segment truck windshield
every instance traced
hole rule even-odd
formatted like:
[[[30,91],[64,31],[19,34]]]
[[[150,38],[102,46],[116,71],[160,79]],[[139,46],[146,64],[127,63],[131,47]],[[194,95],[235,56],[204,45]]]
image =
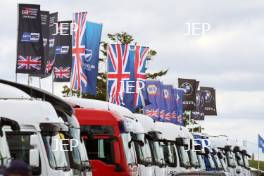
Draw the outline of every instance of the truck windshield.
[[[244,154],[243,156],[244,166],[244,167],[249,168],[249,163],[248,159],[249,157],[248,156]]]
[[[235,157],[238,165],[243,167],[244,166],[243,157],[241,153],[239,152],[235,152]]]
[[[200,168],[203,170],[207,169],[206,168],[204,161],[204,159],[203,155],[199,154],[197,156],[199,163]]]
[[[3,166],[7,166],[11,160],[11,156],[10,155],[8,146],[6,138],[6,136],[4,135],[1,137],[0,138],[0,158],[1,162],[0,165]],[[4,132],[2,133],[4,134]]]
[[[177,146],[178,154],[179,154],[180,164],[181,167],[188,167],[192,166],[190,164],[188,153],[184,146]]]
[[[7,132],[7,139],[8,143],[12,158],[24,160],[25,162],[29,163],[29,158],[30,140],[30,134],[15,134],[11,132]]]
[[[6,132],[7,140],[10,151],[11,157],[15,159],[22,160],[29,164],[29,150],[31,149],[30,142],[30,136],[35,133],[29,132]],[[36,170],[40,170],[40,168],[35,168]]]
[[[57,132],[59,133],[50,134],[52,133],[42,133],[42,137],[43,141],[46,151],[50,166],[55,169],[60,170],[69,170],[70,168],[68,159],[66,156],[65,152],[66,148],[64,148],[62,140],[62,135],[64,134]]]
[[[218,154],[212,154],[213,158],[215,162],[216,167],[221,170],[223,169],[223,167],[217,155]]]
[[[132,139],[130,134],[128,133],[122,133],[121,138],[122,136],[123,145],[125,152],[126,157],[128,164],[136,164],[136,161],[135,156],[133,150],[134,150],[134,146],[131,142]],[[130,145],[132,146],[129,146]]]
[[[71,146],[73,146],[73,147],[69,149],[72,150],[72,155],[74,163],[79,164],[77,165],[81,165],[81,157],[80,152],[81,148],[80,143],[81,143],[80,138],[80,129],[71,127],[70,126],[69,131],[71,135],[74,140],[71,141]]]
[[[157,165],[163,165],[161,166],[165,165],[164,157],[162,149],[160,145],[160,142],[151,140],[152,141],[149,141],[152,153],[153,153],[155,163],[159,164]]]
[[[140,164],[147,165],[152,164],[152,157],[149,145],[146,139],[145,138],[145,134],[137,133],[139,134],[134,134],[135,138],[134,142],[137,155],[138,160]]]
[[[160,142],[162,150],[163,150],[165,163],[170,167],[175,167],[177,166],[176,153],[174,144],[173,144],[169,142],[163,143],[165,142]]]
[[[233,153],[231,151],[227,151],[226,153],[228,166],[231,167],[236,167],[236,163]]]
[[[194,167],[199,167],[199,162],[195,151],[193,150],[189,150],[189,152],[188,152],[190,157],[191,165]]]
[[[211,154],[208,154],[207,157],[209,162],[209,166],[211,169],[215,169],[216,167],[215,163]]]
[[[84,126],[81,126],[81,131],[85,146],[87,150],[89,160],[100,160],[105,163],[108,164],[115,164],[115,153],[114,146],[116,139],[113,135],[114,135],[114,130],[112,126],[102,125],[88,125]]]

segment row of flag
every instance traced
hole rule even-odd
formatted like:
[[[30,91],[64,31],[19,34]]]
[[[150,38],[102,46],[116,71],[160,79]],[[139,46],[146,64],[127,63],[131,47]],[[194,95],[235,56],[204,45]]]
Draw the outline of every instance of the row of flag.
[[[17,59],[16,73],[25,73],[43,78],[52,74],[54,75],[53,82],[70,82],[72,90],[78,90],[82,93],[96,94],[96,88],[98,71],[99,51],[102,29],[102,25],[87,21],[87,12],[73,13],[73,19],[68,21],[58,21],[58,13],[50,13],[47,11],[41,11],[39,5],[27,4],[19,4],[18,13],[19,11],[18,36]],[[183,125],[183,116],[184,112],[189,111],[192,119],[203,120],[205,115],[216,115],[215,90],[209,87],[199,87],[199,82],[193,79],[178,79],[178,88],[175,88],[171,85],[166,85],[159,81],[146,79],[146,63],[149,55],[149,47],[137,45],[121,44],[109,44],[107,48],[107,98],[109,102],[124,106],[128,108],[134,112],[139,108],[144,110],[144,113],[152,117],[156,120],[170,122]]]
[[[41,11],[39,5],[31,4],[19,4],[18,11],[19,16],[18,23],[18,31],[17,56],[16,73],[24,73],[43,78],[54,74],[53,82],[71,82],[71,87],[75,90],[79,90],[84,93],[88,93],[95,94],[98,69],[99,55],[99,47],[101,39],[102,25],[97,23],[86,21],[87,12],[74,13],[72,20],[66,21],[58,21],[58,13],[51,13],[48,11]]]

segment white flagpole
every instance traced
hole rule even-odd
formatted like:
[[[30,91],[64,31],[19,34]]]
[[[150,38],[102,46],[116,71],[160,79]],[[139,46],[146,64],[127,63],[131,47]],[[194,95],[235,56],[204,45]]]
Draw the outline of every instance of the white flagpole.
[[[39,76],[39,87],[41,90],[41,78]]]
[[[30,75],[28,73],[28,78],[27,83],[29,87],[30,85]]]
[[[54,94],[54,73],[53,72],[51,73],[52,79],[52,94]]]
[[[258,171],[260,168],[260,157],[259,156],[260,154],[259,149],[259,145],[258,147]]]

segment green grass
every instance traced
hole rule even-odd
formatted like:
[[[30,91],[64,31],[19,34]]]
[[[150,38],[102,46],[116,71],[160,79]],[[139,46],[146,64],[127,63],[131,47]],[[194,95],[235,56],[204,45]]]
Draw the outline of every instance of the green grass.
[[[250,167],[256,168],[257,170],[258,166],[258,162],[257,160],[249,160],[249,163]],[[259,166],[260,166],[260,170],[263,170],[264,172],[264,161],[260,161],[260,165]]]

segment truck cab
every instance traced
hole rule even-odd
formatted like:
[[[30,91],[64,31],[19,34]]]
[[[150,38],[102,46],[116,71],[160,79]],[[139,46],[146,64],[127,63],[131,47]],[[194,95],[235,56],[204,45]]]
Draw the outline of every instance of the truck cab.
[[[220,151],[216,148],[211,145],[211,141],[208,136],[208,135],[200,133],[193,133],[194,139],[195,139],[195,143],[201,146],[198,152],[197,153],[200,158],[203,158],[204,163],[205,167],[205,172],[204,171],[204,169],[202,169],[204,173],[211,174],[227,175],[231,175],[227,172],[226,168],[227,169],[225,162],[225,159]],[[202,162],[201,160],[200,163]]]
[[[238,176],[241,174],[241,170],[237,163],[234,152],[233,151],[233,144],[232,140],[228,139],[229,138],[225,136],[221,136],[219,137],[210,137],[211,145],[215,148],[219,149],[219,150],[224,157],[223,158],[225,161],[227,168],[227,172],[231,175]]]
[[[53,176],[57,176],[72,175],[67,156],[64,150],[63,143],[64,136],[68,134],[68,128],[61,119],[59,119],[55,110],[50,103],[31,99],[0,99],[0,116],[4,117],[8,117],[13,120],[17,121],[20,126],[20,131],[14,131],[9,127],[4,127],[3,130],[6,133],[8,146],[10,150],[11,157],[15,159],[19,159],[23,160],[31,166],[33,175],[39,175],[44,176],[48,175]]]
[[[161,132],[156,129],[154,120],[150,117],[142,114],[135,114],[136,119],[141,123],[145,130],[145,141],[146,141],[144,145],[147,149],[146,153],[151,156],[151,161],[153,176],[166,176],[166,166],[162,149],[160,143],[161,138],[160,137]]]
[[[233,147],[233,152],[234,152],[238,167],[241,169],[241,175],[246,176],[251,176],[250,170],[248,162],[248,156],[249,156],[246,151],[247,150],[242,150],[242,147],[238,146],[234,146],[236,147]]]
[[[0,94],[0,98],[9,99],[40,99],[44,101],[50,102],[55,110],[59,117],[63,119],[69,129],[69,135],[64,136],[65,138],[63,141],[67,149],[66,153],[68,158],[70,162],[70,166],[73,171],[73,175],[76,176],[82,175],[91,176],[91,169],[85,147],[83,142],[80,136],[80,127],[78,122],[73,112],[73,108],[69,104],[59,97],[49,93],[47,91],[21,84],[3,80],[0,80],[0,88],[1,92]]]
[[[135,155],[134,147],[130,133],[132,130],[130,129],[133,124],[133,120],[129,119],[122,119],[117,113],[105,110],[92,109],[84,108],[75,108],[76,116],[81,126],[81,135],[84,141],[90,161],[92,166],[92,170],[93,176],[109,175],[116,176],[137,176],[138,172]]]
[[[161,122],[156,122],[156,127],[161,133],[161,137],[163,142],[161,144],[163,151],[165,160],[167,167],[167,175],[169,176],[181,174],[186,174],[188,175],[197,174],[199,173],[193,169],[191,164],[189,155],[190,155],[189,151],[195,149],[191,146],[195,147],[191,143],[191,138],[189,138],[183,130],[184,127],[176,125],[171,123]],[[198,163],[198,159],[196,159],[197,161]]]

